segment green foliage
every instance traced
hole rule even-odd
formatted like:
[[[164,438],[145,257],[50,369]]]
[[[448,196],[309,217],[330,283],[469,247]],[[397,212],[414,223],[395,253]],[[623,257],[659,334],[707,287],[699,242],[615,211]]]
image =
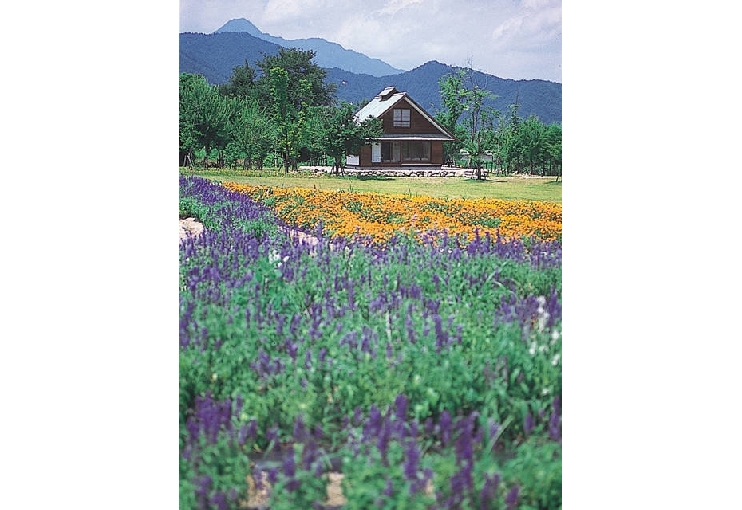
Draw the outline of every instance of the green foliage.
[[[262,72],[256,83],[261,99],[268,101],[275,98],[273,88],[275,84],[275,78],[272,74],[276,68],[281,69],[285,74],[285,90],[281,93],[285,96],[280,100],[285,102],[296,110],[302,109],[302,104],[313,106],[330,106],[334,100],[334,86],[328,85],[323,82],[327,72],[312,61],[316,53],[311,50],[305,51],[294,49],[281,48],[277,55],[266,55],[263,60],[257,63]]]
[[[325,148],[329,155],[334,159],[336,168],[344,167],[346,156],[350,154],[358,154],[362,145],[369,143],[373,139],[377,138],[382,135],[381,119],[375,118],[366,119],[359,124],[354,120],[354,114],[357,108],[352,104],[344,102],[332,110],[325,117],[326,121],[323,139],[326,140]]]
[[[537,437],[531,437],[517,448],[513,459],[504,463],[503,470],[506,477],[517,480],[521,488],[521,508],[529,508],[543,510],[557,510],[562,508],[562,447],[557,443],[544,441]]]
[[[478,169],[477,177],[482,177],[478,170],[486,164],[483,158],[485,154],[492,157],[492,166],[498,173],[507,174],[512,172],[521,173],[527,170],[530,174],[561,175],[561,126],[555,123],[548,127],[533,114],[524,120],[517,114],[521,106],[517,101],[510,105],[507,116],[502,116],[500,111],[487,106],[491,93],[474,81],[475,74],[471,69],[459,71],[443,76],[439,83],[442,107],[435,117],[456,137],[457,141],[444,144],[445,157],[457,160],[461,149],[468,155],[458,163]]]
[[[523,323],[497,319],[505,311],[536,296],[561,296],[561,267],[539,268],[529,263],[496,256],[467,256],[467,250],[420,251],[414,238],[402,239],[380,251],[352,247],[314,252],[291,249],[279,230],[271,230],[269,216],[259,219],[266,232],[244,246],[197,245],[181,261],[181,313],[193,319],[181,324],[181,338],[194,342],[180,348],[180,416],[181,442],[196,399],[210,394],[215,401],[245,397],[240,414],[232,416],[234,431],[254,421],[258,434],[237,448],[230,433],[222,428],[213,440],[203,442],[180,465],[181,508],[196,508],[197,479],[210,477],[210,495],[239,488],[242,498],[253,452],[266,456],[280,443],[293,445],[296,476],[287,478],[281,471],[271,493],[271,509],[310,508],[325,501],[330,454],[342,460],[344,508],[432,508],[436,503],[432,492],[413,487],[424,481],[444,499],[456,494],[449,480],[461,469],[460,448],[451,443],[444,447],[438,436],[418,430],[418,437],[391,440],[384,458],[373,441],[360,448],[353,442],[365,432],[342,425],[358,406],[364,413],[374,404],[387,419],[399,420],[394,411],[396,396],[404,394],[410,403],[401,421],[440,422],[444,410],[456,418],[479,412],[478,427],[486,437],[473,452],[473,487],[462,496],[461,508],[479,508],[485,480],[497,474],[503,478],[495,497],[502,502],[510,488],[520,486],[522,508],[559,508],[561,504],[561,446],[547,437],[547,422],[554,396],[561,396],[561,321],[545,327],[540,313]],[[215,229],[241,229],[227,200],[202,205],[184,189],[180,206],[211,222]],[[316,464],[300,469],[309,444],[293,436],[293,426],[300,415],[308,429],[318,425],[324,430],[317,458],[323,470],[317,475]],[[411,477],[404,466],[411,440],[420,448],[420,462]],[[278,361],[285,369],[260,371],[255,366],[267,355],[273,368]],[[526,432],[522,425],[528,413],[537,417],[534,429]],[[278,439],[269,440],[265,431],[274,427]],[[206,275],[220,274],[213,282]],[[492,422],[500,426],[493,434]]]

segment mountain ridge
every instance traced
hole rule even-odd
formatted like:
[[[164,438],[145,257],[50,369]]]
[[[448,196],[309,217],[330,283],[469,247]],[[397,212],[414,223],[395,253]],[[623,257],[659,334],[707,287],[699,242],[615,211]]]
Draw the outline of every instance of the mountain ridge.
[[[230,20],[212,33],[247,33],[255,37],[285,48],[298,48],[305,51],[312,50],[316,53],[314,62],[321,67],[338,67],[347,71],[358,73],[363,73],[378,77],[388,75],[401,73],[405,70],[398,69],[379,59],[369,57],[359,52],[345,48],[339,44],[319,37],[292,40],[262,32],[251,22],[244,18]]]
[[[252,68],[267,55],[277,55],[281,46],[256,37],[246,32],[223,31],[210,34],[186,32],[180,34],[179,60],[181,73],[201,74],[211,83],[216,85],[228,82],[234,68],[248,63]],[[432,114],[440,110],[441,106],[439,87],[440,78],[461,69],[433,60],[403,73],[375,76],[368,73],[357,73],[345,70],[335,65],[320,65],[316,55],[313,61],[327,72],[325,82],[337,85],[336,97],[340,100],[357,104],[372,98],[387,86],[394,85],[399,90],[408,92],[415,101]],[[497,97],[489,99],[485,104],[498,110],[504,115],[508,112],[509,107],[517,101],[519,106],[518,115],[524,118],[532,114],[547,124],[562,122],[562,84],[546,80],[517,80],[501,78],[478,71],[473,71],[473,77],[476,83]]]

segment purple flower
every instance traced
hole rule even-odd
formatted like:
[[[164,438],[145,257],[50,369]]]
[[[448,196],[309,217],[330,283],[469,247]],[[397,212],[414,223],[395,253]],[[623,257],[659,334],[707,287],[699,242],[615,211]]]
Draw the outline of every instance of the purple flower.
[[[212,480],[210,476],[206,475],[202,475],[204,476],[197,477],[195,485],[196,485],[195,493],[200,497],[205,498],[212,484]]]
[[[362,421],[362,412],[360,406],[356,406],[354,410],[352,421],[353,426],[357,426],[356,427],[360,425]]]
[[[497,496],[497,491],[500,481],[500,474],[495,474],[491,477],[485,475],[485,481],[479,495],[480,503],[480,510],[487,510],[494,507]]]
[[[407,397],[403,394],[399,394],[395,400],[396,418],[403,422],[406,420],[407,415],[408,401]]]
[[[414,439],[410,439],[405,450],[404,474],[407,480],[416,480],[419,461],[420,459],[420,453],[416,442]]]
[[[283,470],[284,474],[288,477],[293,477],[295,474],[295,468],[294,449],[293,445],[288,447],[284,456],[283,466]]]
[[[514,509],[518,501],[519,491],[519,486],[515,485],[508,493],[506,497],[506,502],[508,510]]]
[[[293,438],[295,442],[301,443],[305,441],[307,437],[307,432],[306,427],[303,421],[301,413],[299,414],[295,421],[293,432]]]
[[[451,477],[450,482],[452,494],[462,500],[464,496],[472,490],[473,486],[472,469],[472,465],[465,465]]]
[[[534,420],[532,415],[529,411],[526,415],[524,422],[524,432],[526,435],[530,434],[534,427]]]
[[[277,483],[278,479],[278,468],[274,467],[269,469],[268,474],[268,480],[271,485],[275,485]]]
[[[256,465],[254,469],[252,474],[256,489],[259,490],[257,491],[262,490],[263,486],[263,476],[261,468],[257,465]]]
[[[444,410],[441,414],[439,423],[441,438],[441,442],[444,447],[448,445],[450,441],[452,421],[451,416],[449,412]]]
[[[393,489],[393,484],[391,479],[387,477],[386,481],[385,490],[384,488],[383,494],[388,497],[392,497],[394,492]]]
[[[211,499],[211,504],[216,506],[220,510],[227,510],[228,506],[227,498],[225,494],[221,492],[216,492]]]

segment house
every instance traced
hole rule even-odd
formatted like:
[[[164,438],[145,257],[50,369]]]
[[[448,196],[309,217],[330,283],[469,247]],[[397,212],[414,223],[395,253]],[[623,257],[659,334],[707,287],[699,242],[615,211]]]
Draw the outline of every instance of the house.
[[[346,165],[352,168],[419,167],[440,167],[444,164],[443,157],[443,142],[452,141],[456,139],[405,92],[398,91],[393,85],[386,88],[355,114],[354,120],[359,123],[370,117],[382,119],[383,135],[370,145],[363,145],[359,155],[347,156]]]

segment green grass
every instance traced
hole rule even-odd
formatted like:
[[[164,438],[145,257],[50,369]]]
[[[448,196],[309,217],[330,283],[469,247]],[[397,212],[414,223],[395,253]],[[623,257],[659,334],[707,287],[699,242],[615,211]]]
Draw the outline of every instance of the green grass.
[[[290,172],[287,176],[281,169],[266,169],[262,171],[248,170],[211,170],[196,169],[192,172],[181,167],[181,174],[194,175],[220,182],[231,181],[244,184],[289,188],[315,188],[325,190],[339,190],[359,192],[373,192],[385,194],[406,194],[416,196],[427,196],[441,198],[463,198],[468,199],[485,198],[562,202],[562,181],[555,182],[554,177],[508,177],[490,176],[483,181],[462,177],[403,177],[397,178],[383,177],[331,176],[324,174],[315,175],[310,172]]]

